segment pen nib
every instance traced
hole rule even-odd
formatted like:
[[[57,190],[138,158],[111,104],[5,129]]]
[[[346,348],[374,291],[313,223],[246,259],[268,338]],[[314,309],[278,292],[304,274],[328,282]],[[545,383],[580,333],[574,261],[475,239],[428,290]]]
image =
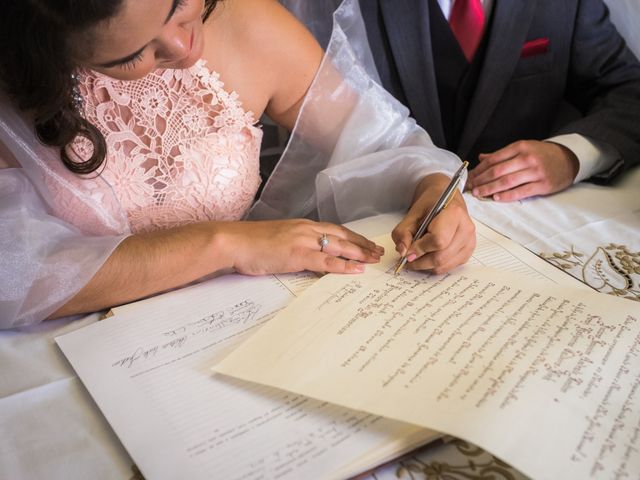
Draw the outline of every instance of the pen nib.
[[[403,257],[399,262],[396,267],[394,271],[394,275],[400,274],[399,273],[405,264],[406,262],[406,257]]]

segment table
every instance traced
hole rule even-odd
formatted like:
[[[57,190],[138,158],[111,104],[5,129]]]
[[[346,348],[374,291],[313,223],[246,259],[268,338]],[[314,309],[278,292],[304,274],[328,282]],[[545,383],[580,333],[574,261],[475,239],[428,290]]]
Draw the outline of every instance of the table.
[[[95,314],[80,319],[51,321],[34,327],[0,333],[0,432],[0,479],[126,479],[141,478],[131,459],[55,344],[54,337],[99,320]],[[583,183],[554,196],[502,204],[467,197],[470,212],[474,217],[516,241],[601,292],[640,301],[640,168],[628,173],[612,188]],[[366,479],[466,479],[473,478],[520,479],[525,477],[483,450],[459,440],[453,439],[427,446],[398,461],[379,468]]]

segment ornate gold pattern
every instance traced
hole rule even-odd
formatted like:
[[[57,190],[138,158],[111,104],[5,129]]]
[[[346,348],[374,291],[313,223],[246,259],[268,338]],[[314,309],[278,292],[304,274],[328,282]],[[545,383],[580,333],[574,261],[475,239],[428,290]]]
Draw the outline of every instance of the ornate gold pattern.
[[[600,246],[590,255],[575,250],[573,245],[570,250],[548,254],[541,251],[539,256],[565,271],[588,285],[601,292],[640,302],[640,252],[633,252],[627,246],[611,243],[605,246]]]
[[[406,480],[515,480],[522,476],[514,474],[514,470],[507,464],[476,446],[461,440],[457,439],[452,442],[456,448],[466,459],[466,463],[454,464],[437,461],[423,461],[416,455],[412,455],[398,462],[398,467],[395,473],[396,478]],[[480,456],[485,457],[480,460]]]

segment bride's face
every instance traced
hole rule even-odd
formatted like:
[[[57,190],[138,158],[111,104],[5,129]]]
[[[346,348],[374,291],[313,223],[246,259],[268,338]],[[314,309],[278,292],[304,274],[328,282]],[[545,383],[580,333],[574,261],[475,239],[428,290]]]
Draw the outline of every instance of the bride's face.
[[[122,80],[132,80],[140,78],[158,68],[170,68],[181,69],[191,67],[202,55],[204,43],[202,16],[204,7],[204,0],[123,0],[122,7],[116,16],[99,24],[89,32],[90,42],[90,51],[78,57],[82,65],[114,78]]]

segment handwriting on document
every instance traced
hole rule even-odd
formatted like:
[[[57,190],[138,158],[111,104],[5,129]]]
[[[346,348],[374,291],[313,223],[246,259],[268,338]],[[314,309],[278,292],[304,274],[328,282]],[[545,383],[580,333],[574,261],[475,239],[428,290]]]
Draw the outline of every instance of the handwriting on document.
[[[340,337],[360,322],[376,323],[368,336],[341,359],[340,366],[359,374],[368,370],[387,371],[380,378],[382,389],[398,383],[408,390],[419,384],[428,370],[440,364],[449,370],[446,381],[436,386],[429,377],[430,389],[436,390],[435,401],[446,403],[454,397],[478,408],[491,401],[498,409],[504,409],[527,394],[527,387],[535,380],[549,385],[548,391],[557,397],[572,392],[593,407],[572,458],[577,461],[588,457],[587,446],[598,451],[591,468],[592,477],[604,471],[608,456],[621,447],[625,461],[640,445],[640,424],[627,425],[629,414],[638,408],[640,400],[640,375],[637,365],[640,360],[640,335],[625,349],[623,361],[611,357],[622,337],[637,330],[639,318],[628,315],[616,324],[603,321],[602,316],[587,313],[585,303],[548,294],[526,293],[520,288],[480,281],[463,275],[450,282],[445,277],[425,283],[425,277],[389,276],[379,286],[358,297],[358,309],[339,326],[335,333]],[[319,308],[335,303],[349,302],[365,286],[356,280],[335,291]],[[386,354],[403,338],[413,338],[412,346],[399,361],[391,362]],[[615,365],[615,377],[603,376],[604,368]],[[615,417],[612,425],[604,427],[603,419]],[[617,468],[620,474],[626,474],[624,462]]]
[[[185,322],[174,328],[161,332],[161,341],[148,345],[135,347],[131,353],[113,362],[112,367],[132,368],[145,361],[155,357],[161,352],[182,349],[187,343],[190,338],[214,335],[213,340],[209,347],[222,343],[229,340],[228,336],[216,336],[231,327],[234,331],[231,336],[239,335],[246,331],[245,329],[237,331],[238,327],[244,327],[251,328],[255,327],[256,317],[263,307],[259,304],[248,299],[239,302],[229,307],[217,311],[197,320]],[[267,321],[269,317],[262,319],[261,323]]]
[[[625,478],[640,470],[640,318],[636,304],[607,296],[535,282],[526,278],[479,270],[435,277],[406,272],[398,276],[379,272],[352,278],[326,277],[305,293],[304,302],[295,302],[217,367],[221,372],[465,437],[502,456],[529,475],[545,478]],[[511,445],[504,440],[515,434],[529,445],[514,455]],[[242,360],[258,353],[266,358],[259,369]],[[531,447],[549,457],[543,469],[530,453]],[[336,389],[334,385],[353,385],[353,389]],[[312,320],[298,327],[302,317]]]

